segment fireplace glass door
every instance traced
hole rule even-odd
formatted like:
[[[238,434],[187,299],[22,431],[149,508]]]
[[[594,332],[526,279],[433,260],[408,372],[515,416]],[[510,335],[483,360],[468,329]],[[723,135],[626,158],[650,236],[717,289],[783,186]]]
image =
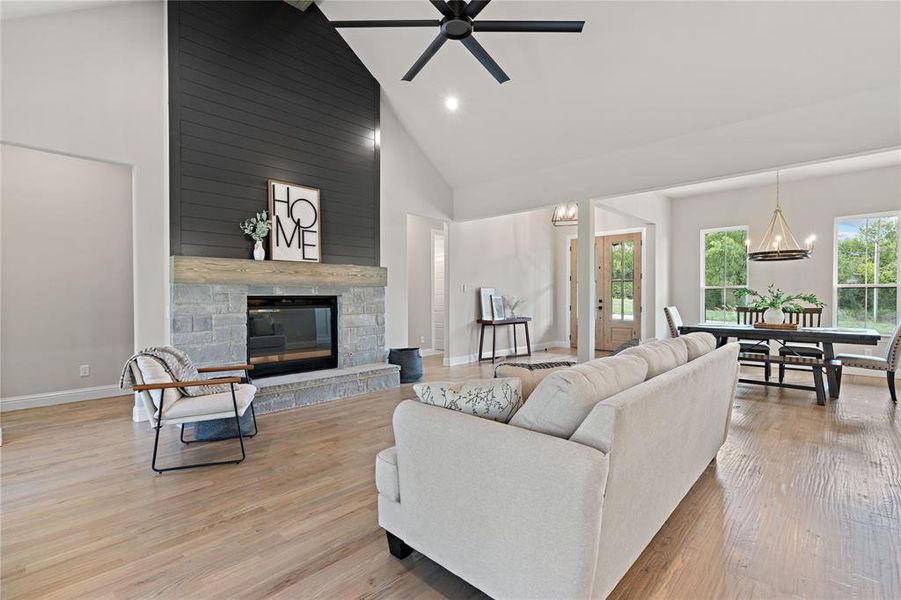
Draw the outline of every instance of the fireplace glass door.
[[[286,296],[282,297],[248,297],[247,322],[247,354],[249,363],[255,365],[253,376],[284,374],[337,367],[337,298],[332,296]]]

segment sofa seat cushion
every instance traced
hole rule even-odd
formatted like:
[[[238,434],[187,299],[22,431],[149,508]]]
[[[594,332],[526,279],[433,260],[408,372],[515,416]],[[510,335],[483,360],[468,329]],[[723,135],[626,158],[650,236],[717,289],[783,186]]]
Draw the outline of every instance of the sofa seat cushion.
[[[641,357],[622,355],[594,360],[552,373],[541,382],[533,392],[529,399],[510,421],[511,425],[562,438],[570,437],[598,402],[644,381],[648,366]]]
[[[708,353],[716,348],[716,338],[711,334],[707,332],[694,332],[679,337],[686,346],[688,363]]]
[[[556,371],[574,366],[577,363],[570,361],[556,361],[554,362],[530,363],[502,363],[495,368],[495,377],[515,377],[520,379],[522,387],[522,395],[523,401],[526,401],[537,386],[545,377]]]
[[[521,383],[518,378],[498,378],[494,379],[482,379],[463,382],[433,382],[416,384],[413,388],[418,398],[424,403],[462,412],[496,421],[507,423],[522,404]]]
[[[376,459],[375,474],[376,486],[379,494],[388,500],[395,502],[400,502],[399,482],[399,478],[397,466],[397,454],[396,447],[390,447],[378,453]]]
[[[684,364],[688,363],[688,350],[682,337],[660,340],[655,340],[624,350],[620,356],[635,356],[644,360],[647,364],[647,370],[646,379],[650,379]]]
[[[226,417],[234,414],[234,404],[232,398],[231,391],[201,396],[183,396],[174,402],[165,404],[163,408],[162,419],[180,419],[213,415],[220,415],[224,413]],[[253,400],[257,389],[254,385],[247,384],[235,384],[235,395],[239,415],[243,415]],[[155,416],[159,419],[159,410]]]

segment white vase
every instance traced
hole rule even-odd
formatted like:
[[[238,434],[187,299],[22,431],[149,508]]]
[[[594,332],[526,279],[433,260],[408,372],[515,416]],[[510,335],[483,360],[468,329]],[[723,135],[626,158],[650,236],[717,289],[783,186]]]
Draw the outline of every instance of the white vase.
[[[255,260],[265,260],[265,250],[263,246],[261,241],[257,241],[254,246],[253,252],[253,256]]]
[[[769,308],[764,311],[763,315],[763,319],[765,323],[770,324],[782,324],[784,321],[784,311],[780,308]]]

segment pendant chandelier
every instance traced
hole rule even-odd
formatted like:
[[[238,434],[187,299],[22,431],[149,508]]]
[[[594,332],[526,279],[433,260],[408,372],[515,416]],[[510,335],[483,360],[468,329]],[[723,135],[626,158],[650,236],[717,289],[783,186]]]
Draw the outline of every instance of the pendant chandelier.
[[[779,189],[779,172],[776,171],[776,205],[764,236],[754,252],[748,252],[748,259],[752,261],[784,261],[797,260],[809,258],[813,250],[813,243],[816,238],[812,235],[805,240],[805,248],[799,244],[790,229],[781,208]],[[750,239],[746,242],[750,249]]]
[[[552,224],[555,226],[574,226],[578,224],[578,209],[577,204],[570,204],[558,205],[555,209],[552,218]]]

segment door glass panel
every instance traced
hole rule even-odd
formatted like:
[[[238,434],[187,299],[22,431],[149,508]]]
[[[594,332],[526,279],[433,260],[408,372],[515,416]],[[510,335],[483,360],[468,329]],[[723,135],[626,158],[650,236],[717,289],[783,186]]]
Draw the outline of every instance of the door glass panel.
[[[611,311],[611,318],[615,320],[623,320],[623,286],[621,282],[613,282],[611,288],[611,298],[612,302]]]
[[[611,274],[612,280],[621,280],[623,277],[623,251],[621,243],[614,243],[611,247]]]
[[[634,284],[631,282],[624,282],[622,286],[623,290],[623,320],[634,320]]]
[[[631,241],[627,241],[622,244],[623,264],[623,279],[629,280],[633,278],[634,266],[634,243]]]

